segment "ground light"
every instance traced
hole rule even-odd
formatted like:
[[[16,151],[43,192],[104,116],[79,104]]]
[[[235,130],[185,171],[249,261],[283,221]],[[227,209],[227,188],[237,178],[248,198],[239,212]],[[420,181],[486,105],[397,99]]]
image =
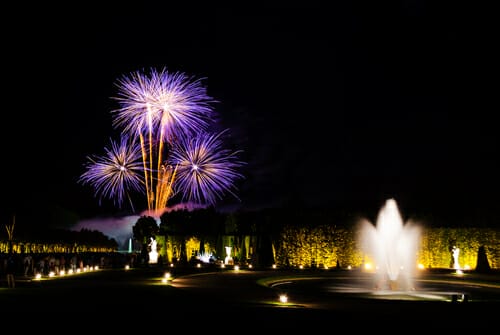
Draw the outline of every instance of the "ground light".
[[[66,277],[70,275],[79,274],[97,270],[100,268],[97,266],[92,267],[88,266],[83,268],[83,272],[79,267],[75,270],[71,269],[65,270],[61,270],[57,272],[55,271],[51,271],[45,276],[49,279],[58,279]],[[34,280],[39,281],[45,279],[43,274],[40,272],[38,272],[34,274]]]
[[[162,279],[162,283],[168,283],[168,282],[171,278],[171,274],[168,272],[166,272],[163,277]]]

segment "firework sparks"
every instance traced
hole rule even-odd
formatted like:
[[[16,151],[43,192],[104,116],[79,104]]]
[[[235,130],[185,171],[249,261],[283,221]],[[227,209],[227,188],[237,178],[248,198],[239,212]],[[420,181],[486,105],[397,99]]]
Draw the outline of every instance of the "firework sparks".
[[[117,84],[119,91],[117,99],[122,107],[114,111],[114,125],[123,127],[123,132],[139,137],[144,168],[144,178],[149,210],[161,210],[168,199],[172,194],[172,186],[176,172],[164,165],[164,152],[173,141],[179,137],[190,136],[197,131],[205,129],[209,124],[214,113],[211,104],[214,100],[208,96],[206,90],[201,84],[201,80],[190,77],[178,72],[158,71],[151,69],[149,73],[135,72],[118,80]]]
[[[234,182],[238,179],[244,177],[236,171],[244,164],[238,159],[239,150],[233,152],[228,149],[223,148],[222,136],[227,130],[216,134],[208,134],[204,133],[192,138],[185,138],[174,144],[170,159],[171,164],[177,167],[176,193],[181,191],[183,200],[212,205],[222,198],[225,193],[229,193],[238,198],[234,191],[235,187]]]
[[[116,114],[113,122],[116,127],[123,127],[124,132],[147,134],[152,133],[157,136],[156,140],[161,142],[170,141],[176,137],[190,135],[206,128],[211,122],[214,112],[211,104],[216,101],[207,95],[206,87],[202,86],[202,81],[178,72],[158,71],[151,69],[148,75],[141,72],[135,72],[128,76],[123,77],[117,81],[119,93],[115,99],[120,103],[121,108],[111,111]]]
[[[119,143],[112,142],[111,148],[106,150],[106,155],[101,158],[90,157],[86,172],[80,178],[81,182],[90,184],[94,187],[99,198],[115,198],[116,204],[120,205],[132,190],[146,192],[147,210],[158,216],[166,209],[168,200],[179,192],[183,192],[182,199],[202,204],[214,204],[227,192],[237,197],[234,192],[234,181],[243,176],[236,171],[242,164],[237,157],[238,151],[232,152],[223,148],[221,136],[225,131],[210,136],[206,131],[216,117],[211,105],[215,100],[208,96],[200,80],[178,72],[169,72],[165,69],[158,71],[152,69],[147,73],[137,71],[116,81],[119,91],[116,99],[121,107],[113,111],[113,126],[122,129],[123,140]]]
[[[90,184],[94,189],[96,195],[100,201],[104,198],[114,199],[116,205],[121,207],[126,197],[130,201],[129,192],[141,192],[143,189],[143,182],[142,178],[143,166],[141,159],[141,150],[139,146],[133,143],[129,137],[124,135],[119,142],[110,139],[110,146],[105,148],[105,156],[87,156],[88,160],[86,164],[86,170],[80,177],[79,181],[83,184]]]

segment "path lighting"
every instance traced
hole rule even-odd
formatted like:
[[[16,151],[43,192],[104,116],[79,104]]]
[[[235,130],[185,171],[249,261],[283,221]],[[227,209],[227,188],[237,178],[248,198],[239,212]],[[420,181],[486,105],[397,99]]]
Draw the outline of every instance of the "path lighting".
[[[163,277],[162,279],[162,283],[167,283],[169,279],[170,280],[171,278],[171,274],[168,272],[166,272]]]

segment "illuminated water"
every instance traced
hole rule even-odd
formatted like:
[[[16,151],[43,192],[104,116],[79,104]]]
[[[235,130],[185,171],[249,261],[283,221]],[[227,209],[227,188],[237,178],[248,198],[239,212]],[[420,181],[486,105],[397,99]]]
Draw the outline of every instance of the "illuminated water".
[[[402,290],[414,290],[414,285],[413,280],[417,266],[417,254],[420,238],[420,231],[417,226],[409,222],[404,222],[396,202],[394,199],[388,199],[379,211],[375,225],[368,221],[363,221],[360,232],[360,237],[361,247],[367,260],[371,260],[374,263],[373,268],[376,274],[376,279],[375,288],[379,289]]]

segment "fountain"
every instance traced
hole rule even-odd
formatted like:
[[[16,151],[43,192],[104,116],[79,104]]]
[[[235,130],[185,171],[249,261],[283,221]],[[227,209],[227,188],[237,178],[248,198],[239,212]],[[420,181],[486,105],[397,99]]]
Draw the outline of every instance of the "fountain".
[[[388,199],[380,210],[375,225],[368,221],[363,221],[360,232],[360,241],[365,255],[375,263],[376,279],[375,289],[403,290],[414,290],[413,279],[414,273],[417,267],[416,262],[416,254],[418,250],[418,244],[420,237],[420,233],[419,228],[409,222],[404,223],[395,200],[393,199]]]
[[[231,256],[231,246],[225,246],[226,254],[225,261],[224,259],[224,264],[228,265],[228,264],[232,265],[233,263],[233,258]]]
[[[323,289],[327,292],[347,294],[368,299],[436,301],[469,302],[470,292],[463,291],[463,282],[445,281],[441,283],[425,280],[419,280],[417,273],[417,258],[420,248],[421,226],[409,221],[405,223],[394,199],[388,199],[378,213],[375,224],[367,220],[359,221],[357,241],[359,249],[363,254],[363,262],[360,271],[350,271],[348,275],[336,277],[334,281],[327,281]],[[293,285],[294,280],[290,280],[280,285],[280,289],[294,290],[300,285]],[[454,253],[455,267],[459,267],[458,260],[459,251],[457,247]],[[307,286],[304,280],[301,288],[303,293],[314,289]],[[480,288],[473,293],[484,296],[484,290]],[[311,280],[311,285],[322,286],[317,282]],[[415,283],[419,283],[419,288],[415,287]]]

